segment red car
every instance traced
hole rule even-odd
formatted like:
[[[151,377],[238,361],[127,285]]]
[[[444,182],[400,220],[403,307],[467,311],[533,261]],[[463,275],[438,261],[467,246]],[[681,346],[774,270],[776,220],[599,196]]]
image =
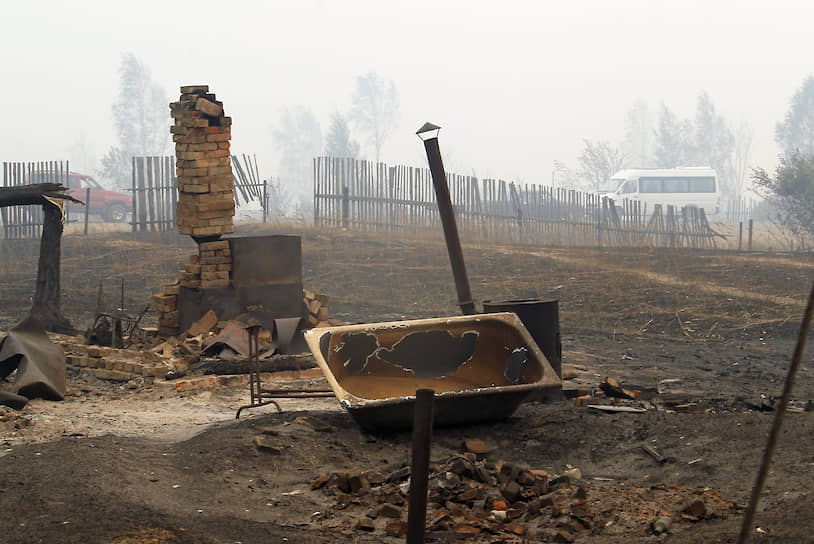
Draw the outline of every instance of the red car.
[[[69,195],[85,203],[88,187],[90,191],[89,213],[102,216],[104,220],[118,222],[125,221],[132,210],[132,200],[130,195],[116,191],[106,190],[93,177],[83,174],[72,172],[68,177]],[[84,205],[68,202],[70,213],[84,213]]]

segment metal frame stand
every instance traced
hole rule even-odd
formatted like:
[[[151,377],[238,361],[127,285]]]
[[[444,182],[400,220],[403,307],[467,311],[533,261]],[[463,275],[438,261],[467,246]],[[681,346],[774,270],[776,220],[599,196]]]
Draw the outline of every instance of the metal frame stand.
[[[247,327],[249,346],[250,403],[239,407],[236,414],[236,419],[239,419],[242,410],[273,404],[280,414],[283,410],[275,399],[284,398],[311,398],[330,397],[334,396],[334,392],[330,389],[281,388],[263,388],[260,377],[259,352],[259,332],[262,326],[253,324]]]

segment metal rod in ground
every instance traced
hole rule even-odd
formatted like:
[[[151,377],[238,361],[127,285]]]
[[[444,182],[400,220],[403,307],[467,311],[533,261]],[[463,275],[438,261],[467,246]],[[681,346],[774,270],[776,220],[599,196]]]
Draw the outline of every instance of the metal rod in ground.
[[[89,186],[86,190],[84,217],[84,235],[88,235],[88,225],[89,209],[91,205],[90,201],[91,197],[91,190]]]
[[[767,476],[771,460],[780,431],[785,410],[791,395],[794,379],[804,352],[808,331],[810,327],[814,308],[814,283],[811,290],[791,362],[786,378],[782,395],[775,416],[761,464],[752,492],[749,505],[746,511],[737,544],[745,544],[751,534],[753,521],[759,498]]]
[[[461,245],[448,185],[437,137],[432,137],[424,140],[424,144],[430,169],[446,243],[449,255],[461,311],[465,315],[472,315],[476,313],[463,257]]]
[[[264,180],[263,183],[262,204],[263,216],[263,223],[267,223],[268,211],[268,180]]]
[[[247,329],[248,334],[249,354],[251,405],[262,402],[262,394],[259,373],[259,363],[258,359],[259,337],[260,326],[252,323]]]
[[[434,391],[430,389],[418,389],[416,393],[413,427],[412,454],[408,507],[407,532],[406,540],[407,544],[423,544],[426,515],[429,469],[433,419],[433,407]]]

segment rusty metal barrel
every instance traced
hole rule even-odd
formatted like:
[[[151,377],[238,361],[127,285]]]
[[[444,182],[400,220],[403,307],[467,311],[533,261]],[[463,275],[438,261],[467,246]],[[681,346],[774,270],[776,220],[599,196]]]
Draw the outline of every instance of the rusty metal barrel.
[[[562,376],[561,365],[562,354],[559,323],[558,300],[520,299],[521,300],[498,301],[483,301],[484,313],[505,312],[511,312],[517,315],[547,359],[559,378]]]

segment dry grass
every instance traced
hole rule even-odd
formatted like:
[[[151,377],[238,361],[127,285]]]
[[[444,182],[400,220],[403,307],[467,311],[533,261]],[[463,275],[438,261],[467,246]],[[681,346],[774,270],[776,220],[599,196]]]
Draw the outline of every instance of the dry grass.
[[[731,338],[748,330],[764,328],[792,335],[814,272],[814,255],[717,251],[628,249],[620,250],[530,248],[519,246],[464,243],[464,255],[475,301],[528,298],[559,299],[563,332],[599,332],[604,334],[661,335],[707,339]],[[332,315],[350,321],[369,321],[459,314],[448,254],[440,232],[397,236],[352,231],[316,229],[297,223],[240,226],[244,234],[296,234],[303,237],[303,283],[308,289],[330,295]],[[162,284],[174,280],[178,269],[195,247],[190,238],[164,233],[111,233],[86,236],[65,235],[63,242],[63,308],[79,327],[87,326],[95,308],[97,284],[102,280],[109,307],[118,301],[121,278],[125,279],[125,308],[138,313]],[[0,330],[26,313],[35,283],[38,241],[0,241],[0,282],[3,306]]]

